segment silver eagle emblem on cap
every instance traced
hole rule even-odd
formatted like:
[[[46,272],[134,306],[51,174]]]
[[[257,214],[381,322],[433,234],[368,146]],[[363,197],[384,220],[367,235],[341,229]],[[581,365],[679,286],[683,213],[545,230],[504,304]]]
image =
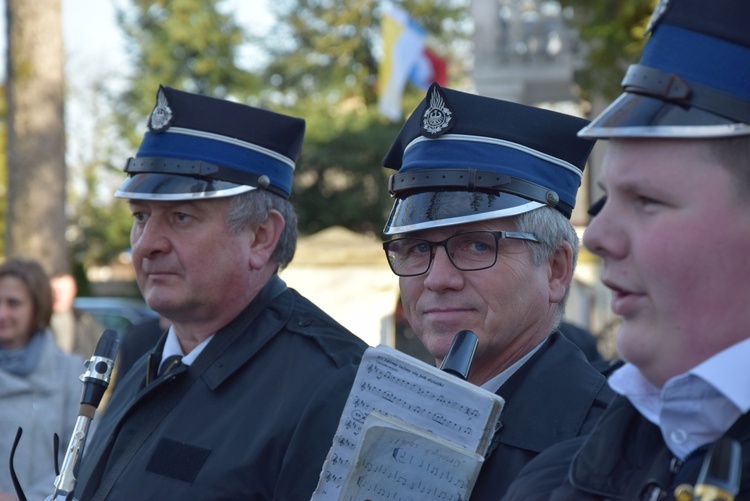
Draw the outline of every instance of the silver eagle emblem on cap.
[[[170,125],[173,119],[173,114],[172,110],[169,106],[167,99],[163,91],[163,88],[160,87],[157,93],[157,102],[149,117],[148,124],[148,128],[153,132],[158,133],[167,129]]]
[[[424,111],[422,122],[422,130],[427,136],[434,137],[445,131],[451,127],[451,121],[454,113],[447,107],[445,100],[437,86],[433,85],[431,89],[428,108]]]

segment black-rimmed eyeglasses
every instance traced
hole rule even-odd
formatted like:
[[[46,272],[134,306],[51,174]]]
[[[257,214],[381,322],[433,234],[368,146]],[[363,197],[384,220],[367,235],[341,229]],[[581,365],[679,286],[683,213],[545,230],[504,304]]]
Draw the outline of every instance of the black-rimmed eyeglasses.
[[[538,242],[536,235],[532,233],[508,231],[475,231],[456,234],[444,240],[436,242],[411,237],[399,238],[384,242],[383,246],[391,269],[396,275],[404,277],[415,276],[426,273],[431,266],[437,246],[444,248],[452,264],[458,269],[464,271],[473,271],[486,269],[492,267],[497,261],[499,239],[514,239]]]

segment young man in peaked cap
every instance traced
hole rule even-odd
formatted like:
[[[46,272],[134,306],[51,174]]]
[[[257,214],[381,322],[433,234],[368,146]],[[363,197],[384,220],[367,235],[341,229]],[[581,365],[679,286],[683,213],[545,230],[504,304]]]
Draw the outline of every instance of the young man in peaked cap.
[[[602,281],[613,291],[612,308],[622,319],[617,339],[618,352],[627,363],[610,377],[609,383],[618,395],[588,439],[568,442],[544,453],[526,469],[509,493],[509,499],[634,500],[705,499],[750,500],[750,266],[750,97],[750,3],[743,0],[675,0],[661,2],[655,10],[640,63],[631,67],[623,80],[624,93],[579,135],[609,139],[598,182],[606,194],[584,236],[584,244],[603,259]]]
[[[128,160],[125,170],[129,175],[115,196],[128,199],[134,218],[131,236],[133,262],[140,290],[149,306],[172,323],[152,352],[138,360],[119,383],[84,455],[75,496],[81,500],[187,499],[216,500],[308,500],[315,486],[360,358],[367,345],[285,284],[276,273],[292,259],[297,239],[296,217],[289,200],[294,166],[303,142],[304,121],[272,112],[160,86],[145,136],[135,158]],[[176,355],[181,361],[166,363]]]
[[[388,181],[395,202],[384,232],[392,238],[383,244],[392,271],[400,277],[400,288],[406,319],[440,366],[459,330],[471,330],[479,337],[468,380],[505,398],[501,429],[497,432],[472,494],[472,499],[491,499],[503,494],[520,469],[533,457],[554,443],[589,431],[611,397],[604,377],[589,364],[580,350],[557,332],[572,279],[579,241],[569,218],[575,202],[575,196],[593,141],[576,138],[576,133],[586,122],[578,118],[537,108],[469,94],[433,85],[402,129],[384,160],[385,167],[399,170]]]

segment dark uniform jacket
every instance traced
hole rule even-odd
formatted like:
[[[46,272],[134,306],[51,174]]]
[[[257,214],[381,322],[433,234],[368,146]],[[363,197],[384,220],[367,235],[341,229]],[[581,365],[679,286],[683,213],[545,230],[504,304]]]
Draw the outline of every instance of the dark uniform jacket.
[[[505,399],[505,406],[501,418],[501,427],[494,437],[490,451],[472,492],[471,499],[480,501],[500,499],[522,468],[540,452],[561,441],[590,432],[614,394],[607,384],[604,376],[592,367],[578,347],[558,333],[553,333],[533,356],[501,386],[497,393]]]
[[[161,339],[154,354],[141,358],[119,383],[90,443],[86,447],[74,496],[82,501],[95,499],[126,500],[277,500],[284,501],[309,499],[315,487],[366,344],[292,289],[288,289],[281,279],[274,276],[253,302],[235,320],[220,330],[189,367],[183,365],[163,376],[154,377],[165,338]]]
[[[620,396],[615,399],[591,435],[559,444],[541,455],[524,470],[508,492],[505,500],[574,500],[578,501],[611,500],[637,501],[642,500],[674,500],[675,489],[681,485],[695,486],[709,446],[700,447],[683,461],[676,459],[667,448],[659,428],[641,415],[626,398]],[[741,491],[734,499],[738,501],[750,500],[750,413],[738,419],[725,435],[739,441],[742,448]]]

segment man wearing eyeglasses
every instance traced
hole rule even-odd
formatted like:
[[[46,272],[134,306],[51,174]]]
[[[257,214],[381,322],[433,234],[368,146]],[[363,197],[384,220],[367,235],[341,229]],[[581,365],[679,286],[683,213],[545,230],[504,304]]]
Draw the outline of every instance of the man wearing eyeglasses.
[[[384,233],[392,238],[383,244],[392,271],[398,276],[406,319],[439,366],[458,332],[467,328],[478,336],[478,344],[468,380],[502,396],[506,402],[502,420],[472,494],[472,499],[499,499],[522,467],[541,451],[557,442],[589,432],[611,398],[605,378],[587,362],[582,352],[556,330],[562,319],[577,256],[579,240],[569,220],[585,163],[594,143],[575,136],[586,121],[559,113],[464,93],[433,85],[424,100],[408,119],[385,158],[384,166],[399,170],[389,178],[389,190],[396,199]]]

